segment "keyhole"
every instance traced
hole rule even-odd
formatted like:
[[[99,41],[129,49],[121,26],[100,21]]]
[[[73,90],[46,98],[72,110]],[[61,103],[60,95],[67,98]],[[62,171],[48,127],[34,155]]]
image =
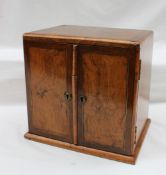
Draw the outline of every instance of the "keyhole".
[[[72,97],[72,95],[70,93],[66,92],[65,91],[64,96],[66,100],[66,101],[70,101]]]
[[[87,99],[86,98],[85,96],[80,96],[80,99],[81,103],[85,103]]]

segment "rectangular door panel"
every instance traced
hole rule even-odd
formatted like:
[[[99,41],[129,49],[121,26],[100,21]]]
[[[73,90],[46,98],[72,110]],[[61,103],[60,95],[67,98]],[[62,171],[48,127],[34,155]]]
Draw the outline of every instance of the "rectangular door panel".
[[[130,142],[131,138],[125,139],[128,135],[128,133],[131,128],[130,114],[127,114],[128,104],[128,91],[129,69],[132,54],[129,54],[123,49],[111,47],[109,48],[105,47],[93,46],[80,46],[78,50],[78,115],[78,144],[81,145],[98,149],[120,153],[127,154],[130,152],[130,148],[127,150],[128,143],[124,142],[126,140]],[[132,98],[130,96],[129,100]]]
[[[35,134],[40,135],[59,140],[68,142],[72,143],[72,102],[70,98],[71,90],[71,77],[72,55],[72,48],[70,45],[56,44],[50,44],[52,43],[44,44],[38,44],[34,42],[25,42],[27,56],[25,58],[26,63],[27,81],[27,87],[29,106],[29,126],[30,132]],[[68,94],[68,101],[66,98],[65,94]]]

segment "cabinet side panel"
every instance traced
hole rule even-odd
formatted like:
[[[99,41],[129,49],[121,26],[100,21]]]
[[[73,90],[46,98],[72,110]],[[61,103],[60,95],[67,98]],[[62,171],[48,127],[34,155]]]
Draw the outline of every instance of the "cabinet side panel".
[[[30,103],[30,95],[29,97],[30,92],[29,85],[30,87],[29,82],[29,77],[30,77],[29,73],[29,69],[28,54],[28,42],[26,42],[26,41],[23,37],[24,56],[24,63],[25,73],[25,77],[26,93],[27,105],[28,121],[28,125],[29,131],[31,126],[30,123],[30,117],[29,117],[31,112]]]
[[[149,104],[150,92],[151,73],[152,52],[153,46],[153,32],[140,46],[140,50],[141,68],[139,84],[138,98],[137,113],[137,119],[136,123],[137,129],[137,134],[136,136],[138,141],[139,136],[146,120],[148,117]]]

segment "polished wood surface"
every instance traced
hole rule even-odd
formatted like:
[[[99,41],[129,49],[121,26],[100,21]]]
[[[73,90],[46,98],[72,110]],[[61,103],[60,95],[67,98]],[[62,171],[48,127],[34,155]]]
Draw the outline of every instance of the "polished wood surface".
[[[134,155],[130,156],[119,154],[111,152],[101,151],[103,150],[98,150],[82,146],[76,146],[76,145],[63,142],[52,139],[51,139],[44,137],[35,135],[30,133],[26,133],[25,136],[25,138],[42,143],[47,144],[54,146],[71,150],[87,154],[97,156],[99,157],[122,162],[132,164],[134,165],[136,162],[144,140],[148,130],[151,120],[149,119],[147,119],[145,123],[139,138],[135,149]]]
[[[73,109],[72,107],[73,113],[73,143],[76,144],[77,144],[78,140],[78,124],[77,109],[77,65],[76,67],[77,63],[77,47],[78,47],[77,45],[73,45],[73,57],[72,72],[72,99]]]
[[[101,27],[94,27],[82,26],[66,25],[62,25],[60,26],[54,27],[42,30],[35,31],[33,32],[27,33],[23,36],[36,36],[60,38],[67,38],[71,40],[75,38],[78,40],[84,40],[88,39],[92,40],[107,41],[111,42],[113,41],[120,42],[135,43],[140,42],[146,38],[151,32],[152,31],[146,30],[126,29],[111,28]]]
[[[152,58],[153,40],[153,35],[151,35],[145,39],[140,45],[140,57],[141,61],[140,74],[140,78],[138,88],[138,92],[137,111],[137,119],[136,123],[137,129],[137,140],[141,132],[141,131],[148,116],[149,108],[150,93],[151,77]]]
[[[72,57],[71,55],[72,51],[72,47],[65,45],[57,44],[59,45],[44,43],[46,44],[40,44],[32,42],[25,42],[26,48],[26,58],[28,77],[27,76],[28,90],[28,96],[30,100],[29,110],[29,122],[30,132],[35,134],[42,135],[60,140],[65,141],[72,143],[72,108],[71,110],[72,101],[66,101],[64,95],[65,91],[71,94],[71,69]]]
[[[29,132],[25,137],[33,140],[74,150],[98,156],[130,163],[134,163],[138,154],[148,128],[150,121],[148,118],[148,108],[150,87],[151,63],[153,35],[152,31],[125,29],[115,29],[91,27],[71,26],[60,26],[52,28],[28,33],[23,35],[24,43],[25,66],[28,113]]]
[[[79,144],[82,145],[94,148],[99,149],[121,153],[128,155],[131,155],[133,150],[132,145],[128,145],[131,141],[131,135],[128,135],[129,130],[132,131],[131,117],[127,110],[128,105],[130,101],[133,97],[132,90],[133,87],[128,88],[128,84],[133,84],[135,78],[130,74],[130,70],[133,70],[132,66],[134,66],[136,53],[129,49],[124,49],[117,47],[110,47],[82,46],[80,45],[78,52],[78,66],[79,70],[78,75],[78,110],[79,130],[78,128],[79,136]],[[80,97],[85,97],[86,101],[82,103]],[[132,106],[129,106],[130,110],[132,110]]]

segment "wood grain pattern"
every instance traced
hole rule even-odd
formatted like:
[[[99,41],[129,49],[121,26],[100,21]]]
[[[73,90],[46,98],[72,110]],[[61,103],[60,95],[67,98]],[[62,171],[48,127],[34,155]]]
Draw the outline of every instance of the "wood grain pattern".
[[[126,127],[132,125],[128,122],[126,125],[127,119],[131,115],[127,113],[127,108],[128,104],[127,99],[133,98],[130,93],[132,88],[128,89],[128,81],[133,82],[133,77],[129,76],[129,70],[130,62],[134,62],[134,55],[130,54],[130,58],[126,54],[124,50],[124,52],[119,48],[107,48],[103,47],[87,46],[79,46],[78,66],[79,70],[78,77],[78,108],[79,130],[79,144],[89,147],[126,154],[130,155],[131,145],[126,149],[125,140],[131,141],[131,136],[126,137],[126,133],[132,128]],[[85,103],[80,102],[80,96],[85,96],[87,100]]]
[[[97,27],[69,26],[64,25],[42,30],[26,33],[23,35],[24,45],[25,67],[26,80],[28,115],[29,133],[24,137],[37,141],[98,156],[134,164],[139,152],[150,122],[148,115],[148,109],[150,86],[151,64],[153,31],[126,29],[103,28]]]
[[[33,37],[52,38],[63,39],[71,41],[91,41],[91,42],[95,41],[106,42],[128,44],[138,44],[144,40],[152,31],[131,29],[120,29],[116,28],[96,27],[80,26],[68,25],[60,25],[62,26],[58,26],[42,30],[40,30],[24,34],[24,36]]]
[[[40,135],[44,135],[48,137],[72,143],[72,109],[71,111],[72,101],[66,102],[63,94],[67,91],[71,94],[71,63],[72,59],[71,54],[72,48],[65,45],[55,45],[49,44],[45,45],[33,43],[31,43],[28,48],[26,53],[27,55],[27,62],[29,62],[28,66],[29,76],[27,80],[29,85],[29,92],[28,96],[30,97],[30,103],[29,108],[30,112],[29,115],[30,121],[29,119],[30,125],[30,132]]]

